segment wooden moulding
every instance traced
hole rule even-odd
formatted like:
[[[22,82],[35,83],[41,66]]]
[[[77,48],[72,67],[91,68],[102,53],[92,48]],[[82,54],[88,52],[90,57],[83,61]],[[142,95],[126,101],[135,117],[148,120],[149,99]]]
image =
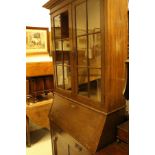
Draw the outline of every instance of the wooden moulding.
[[[104,124],[103,123],[103,128],[102,132],[98,145],[97,151],[100,150],[109,144],[113,143],[116,139],[117,131],[117,125],[122,124],[120,123],[124,122],[125,118],[125,106],[124,108],[116,110],[116,111],[110,113],[106,116],[106,120]]]
[[[59,3],[64,1],[62,0],[50,0],[42,6],[45,7],[43,8],[49,9],[57,5]]]
[[[26,77],[42,76],[51,75],[53,75],[53,63],[51,62],[27,62],[26,65]]]

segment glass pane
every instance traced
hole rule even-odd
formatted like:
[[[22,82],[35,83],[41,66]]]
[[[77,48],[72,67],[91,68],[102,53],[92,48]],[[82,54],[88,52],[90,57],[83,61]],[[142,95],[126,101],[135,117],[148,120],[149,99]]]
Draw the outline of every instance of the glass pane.
[[[70,65],[70,51],[65,51],[63,52],[64,58],[64,65]]]
[[[77,40],[77,46],[78,60],[78,65],[85,66],[87,65],[87,40],[86,36],[82,36],[84,37],[78,37]]]
[[[65,89],[67,90],[71,90],[71,72],[70,67],[66,66],[64,66],[64,75]]]
[[[68,15],[68,11],[64,12],[61,14],[61,21],[62,27],[61,31],[62,35],[62,38],[66,38],[69,37],[69,26]]]
[[[78,92],[79,94],[84,96],[88,96],[88,69],[86,68],[78,68]]]
[[[100,31],[100,0],[88,0],[88,32],[90,33]]]
[[[58,65],[56,66],[57,72],[57,78],[56,76],[57,82],[57,86],[61,88],[63,88],[63,72],[62,65]]]
[[[61,38],[61,28],[56,28],[54,29],[55,31],[55,38]]]
[[[55,39],[55,49],[58,51],[62,51],[62,41],[57,39],[56,41]]]
[[[101,38],[100,33],[96,33],[96,34],[89,35],[88,40],[89,38],[88,51],[89,65],[92,67],[100,68],[101,66],[101,41],[100,43],[101,39],[100,41]]]
[[[63,51],[70,51],[70,45],[69,40],[63,40]]]
[[[82,3],[77,6],[76,7],[76,29],[77,35],[87,34],[86,33],[86,2],[85,2],[83,3]]]
[[[54,27],[61,27],[61,18],[59,14],[58,16],[54,17]]]
[[[90,69],[89,72],[90,81],[89,86],[89,91],[90,89],[89,94],[90,98],[96,101],[99,101],[100,103],[101,99],[101,70],[99,69]]]
[[[54,17],[54,26],[55,34],[55,38],[61,38],[61,18],[59,14],[58,16]]]
[[[61,64],[62,66],[63,55],[62,51],[56,51],[56,57],[55,55],[56,64],[60,64],[59,65]]]

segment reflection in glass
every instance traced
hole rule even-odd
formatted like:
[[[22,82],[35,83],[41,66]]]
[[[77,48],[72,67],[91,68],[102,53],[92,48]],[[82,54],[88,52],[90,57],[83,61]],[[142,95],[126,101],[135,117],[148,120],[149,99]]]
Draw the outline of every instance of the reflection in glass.
[[[62,66],[63,55],[62,51],[56,51],[55,59],[57,64],[61,64]]]
[[[82,36],[84,37],[78,37],[77,40],[77,45],[78,59],[78,65],[85,66],[87,65],[87,40],[86,36]]]
[[[58,51],[62,51],[62,41],[58,39],[56,39],[55,42],[55,49]]]
[[[55,34],[55,38],[61,38],[61,18],[59,14],[58,16],[54,17],[54,26],[55,28],[54,27]]]
[[[61,27],[61,18],[59,14],[58,16],[54,17],[54,27]]]
[[[88,69],[86,68],[78,68],[78,92],[79,94],[84,96],[88,96]]]
[[[89,94],[90,98],[96,101],[99,101],[100,103],[101,99],[101,70],[99,69],[90,69],[89,72],[90,81],[89,86]]]
[[[64,65],[70,65],[70,51],[65,51],[63,52],[64,56]]]
[[[64,66],[64,79],[65,89],[67,90],[71,90],[71,72],[70,67],[66,66]]]
[[[63,72],[62,65],[58,65],[56,66],[57,76],[57,86],[61,88],[63,88]]]
[[[68,15],[68,11],[64,12],[61,14],[61,21],[62,27],[61,31],[62,35],[62,38],[66,38],[69,37],[69,22]]]
[[[70,51],[70,47],[69,40],[63,40],[63,51]]]
[[[100,0],[88,0],[88,31],[89,33],[96,32],[100,31]]]
[[[57,39],[61,38],[61,28],[56,28],[54,29],[55,33],[55,38]]]
[[[77,6],[76,7],[76,29],[77,35],[87,34],[86,33],[86,2],[85,2],[83,3],[82,3]]]
[[[100,33],[95,33],[97,34],[92,34],[88,36],[89,41],[87,42],[89,43],[88,46],[88,51],[89,65],[92,67],[96,67],[100,68],[101,66],[101,46],[100,42],[101,44],[100,39],[101,41]]]
[[[59,15],[58,15],[53,18],[54,28],[55,52],[56,71],[56,77],[57,87],[68,90],[71,90],[71,72],[70,56],[71,52],[70,47],[69,30],[69,16],[68,11],[64,11],[66,12],[63,12]]]

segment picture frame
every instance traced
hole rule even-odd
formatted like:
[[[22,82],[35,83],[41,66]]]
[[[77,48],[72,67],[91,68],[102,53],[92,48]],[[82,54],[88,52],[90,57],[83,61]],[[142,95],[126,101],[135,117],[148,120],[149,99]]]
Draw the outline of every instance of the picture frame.
[[[36,27],[26,26],[26,55],[41,54],[48,54],[49,52],[49,31],[47,27]]]

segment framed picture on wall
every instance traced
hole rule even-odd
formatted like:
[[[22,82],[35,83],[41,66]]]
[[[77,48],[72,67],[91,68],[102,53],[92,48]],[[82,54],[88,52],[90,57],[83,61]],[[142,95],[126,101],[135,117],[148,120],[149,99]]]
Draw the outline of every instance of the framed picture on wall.
[[[48,28],[42,27],[34,27],[26,26],[26,54],[48,54],[49,52],[49,32]]]

